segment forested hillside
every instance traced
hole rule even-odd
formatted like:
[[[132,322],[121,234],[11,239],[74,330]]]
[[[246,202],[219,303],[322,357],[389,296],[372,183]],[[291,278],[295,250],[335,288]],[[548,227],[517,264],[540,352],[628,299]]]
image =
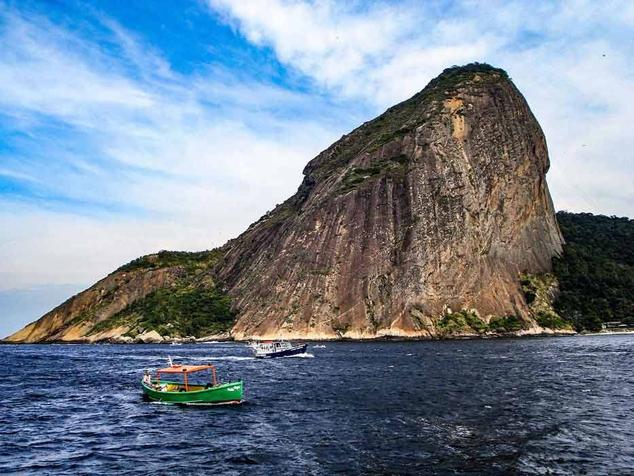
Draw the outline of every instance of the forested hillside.
[[[578,330],[599,330],[603,321],[620,321],[634,323],[634,220],[627,218],[609,217],[587,213],[578,213],[558,212],[557,217],[561,230],[566,241],[563,256],[554,260],[554,272],[559,280],[560,294],[555,304],[556,310],[564,317],[572,321]]]

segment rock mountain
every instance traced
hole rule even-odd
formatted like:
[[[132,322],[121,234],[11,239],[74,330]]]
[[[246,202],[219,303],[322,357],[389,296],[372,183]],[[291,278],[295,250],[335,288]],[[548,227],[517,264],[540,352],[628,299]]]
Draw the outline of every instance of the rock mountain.
[[[556,292],[556,281],[549,278],[552,258],[562,253],[562,241],[545,178],[550,163],[544,134],[523,97],[504,71],[481,63],[447,69],[419,93],[350,132],[308,163],[298,192],[217,251],[198,253],[161,253],[140,258],[118,270],[10,337],[10,341],[97,340],[127,336],[133,339],[154,330],[163,335],[205,335],[229,330],[233,338],[312,338],[435,337],[503,332],[543,332],[540,317],[553,312],[548,303]]]

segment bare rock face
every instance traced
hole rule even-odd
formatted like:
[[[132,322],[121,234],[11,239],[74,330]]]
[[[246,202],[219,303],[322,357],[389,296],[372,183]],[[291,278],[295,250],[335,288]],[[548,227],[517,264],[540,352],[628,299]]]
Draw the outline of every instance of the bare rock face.
[[[303,181],[296,194],[250,227],[245,233],[225,246],[223,259],[214,270],[232,297],[239,317],[231,332],[235,338],[362,338],[380,336],[431,337],[438,335],[437,325],[442,316],[457,310],[470,310],[486,323],[497,316],[516,316],[526,329],[537,328],[520,287],[520,273],[536,274],[551,270],[551,258],[562,252],[562,242],[545,178],[550,163],[544,135],[525,100],[504,72],[483,64],[446,70],[421,92],[343,137],[306,165]]]
[[[141,343],[149,344],[150,343],[160,343],[164,341],[164,339],[157,331],[153,330],[144,333],[138,336],[135,340],[136,342]]]

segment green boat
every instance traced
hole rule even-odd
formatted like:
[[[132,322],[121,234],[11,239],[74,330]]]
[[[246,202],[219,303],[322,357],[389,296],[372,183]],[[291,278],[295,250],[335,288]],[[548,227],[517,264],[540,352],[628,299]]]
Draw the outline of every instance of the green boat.
[[[144,394],[151,400],[171,404],[204,405],[237,404],[242,403],[243,387],[242,381],[220,384],[216,376],[216,368],[212,365],[186,365],[170,364],[170,367],[156,370],[156,378],[152,379],[150,373],[146,371],[141,383]],[[191,374],[208,370],[211,374],[211,380],[207,383],[202,384],[189,382]],[[182,380],[162,380],[161,375],[182,376]]]

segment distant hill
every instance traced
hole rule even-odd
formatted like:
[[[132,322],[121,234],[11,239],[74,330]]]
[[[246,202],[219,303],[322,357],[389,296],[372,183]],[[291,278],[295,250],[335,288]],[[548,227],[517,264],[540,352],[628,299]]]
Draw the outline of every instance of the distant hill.
[[[599,330],[603,321],[621,321],[634,323],[634,220],[628,218],[610,217],[585,213],[557,212],[557,219],[562,233],[566,241],[563,256],[554,260],[554,273],[559,280],[560,293],[555,302],[555,308],[560,315],[573,322],[576,330]]]

